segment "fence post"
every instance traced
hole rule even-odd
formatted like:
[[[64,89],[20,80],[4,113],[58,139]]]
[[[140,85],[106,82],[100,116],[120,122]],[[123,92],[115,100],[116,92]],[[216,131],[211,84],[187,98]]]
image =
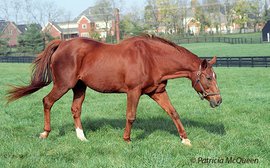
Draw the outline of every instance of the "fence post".
[[[242,64],[241,61],[242,60],[240,56],[239,59],[239,66],[240,68]]]
[[[252,57],[251,60],[251,66],[254,67],[254,57]]]

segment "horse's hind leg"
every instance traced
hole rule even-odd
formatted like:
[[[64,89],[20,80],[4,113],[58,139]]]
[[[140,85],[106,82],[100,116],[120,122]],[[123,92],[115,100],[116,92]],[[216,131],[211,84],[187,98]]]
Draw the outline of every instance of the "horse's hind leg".
[[[56,85],[54,85],[51,91],[48,95],[43,98],[44,114],[44,132],[40,134],[40,138],[45,139],[43,138],[47,138],[51,130],[50,123],[50,111],[54,103],[64,95],[69,89],[66,87],[62,87],[64,86],[59,87]]]
[[[82,104],[84,100],[85,96],[86,85],[81,81],[78,81],[78,82],[73,89],[74,97],[73,96],[73,101],[71,109],[74,120],[75,127],[76,131],[76,134],[79,139],[83,141],[87,141],[87,140],[84,135],[80,117],[81,115]]]

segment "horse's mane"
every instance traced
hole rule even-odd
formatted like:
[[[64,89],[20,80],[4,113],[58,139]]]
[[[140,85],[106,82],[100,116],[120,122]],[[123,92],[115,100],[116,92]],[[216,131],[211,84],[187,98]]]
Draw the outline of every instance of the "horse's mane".
[[[183,51],[183,47],[178,46],[178,45],[173,42],[163,38],[156,36],[152,34],[141,34],[143,35],[138,36],[146,39],[150,39],[153,40],[158,41],[171,46],[175,48],[180,51]]]

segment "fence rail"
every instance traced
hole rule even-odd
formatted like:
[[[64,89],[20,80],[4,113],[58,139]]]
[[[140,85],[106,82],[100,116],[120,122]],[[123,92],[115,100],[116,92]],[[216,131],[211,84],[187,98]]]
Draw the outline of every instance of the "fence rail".
[[[256,44],[263,43],[263,42],[262,38],[241,38],[223,37],[194,37],[190,38],[178,38],[170,39],[174,42],[178,44],[191,43],[209,43],[211,42],[220,43],[239,44]]]
[[[214,65],[217,67],[270,67],[270,56],[263,56],[261,57],[217,57],[217,63]],[[31,63],[35,58],[36,57],[30,56],[20,56],[22,57],[14,56],[6,56],[4,57],[0,57],[0,62],[5,63]],[[210,57],[203,57],[201,58],[205,58],[209,60],[212,58]]]
[[[5,63],[29,63],[33,62],[33,60],[37,57],[31,56],[0,56],[0,62]]]
[[[264,56],[260,57],[218,57],[215,66],[218,67],[270,67],[270,56]],[[210,57],[205,57],[205,58],[210,60],[212,58]]]

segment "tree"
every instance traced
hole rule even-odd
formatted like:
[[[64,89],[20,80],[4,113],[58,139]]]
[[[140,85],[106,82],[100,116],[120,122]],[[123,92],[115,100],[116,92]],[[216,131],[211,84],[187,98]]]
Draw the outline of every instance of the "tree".
[[[156,3],[156,0],[147,0],[147,5],[145,6],[144,15],[144,19],[147,26],[151,31],[153,28],[156,32],[157,33],[161,22],[160,21],[158,14],[158,7]]]
[[[134,13],[127,13],[129,14],[124,15],[121,20],[120,23],[120,29],[122,30],[121,33],[122,37],[127,35],[128,36],[138,35],[142,33],[145,30],[142,23],[141,22],[140,17],[139,19],[138,14]]]
[[[233,16],[233,5],[228,1],[230,0],[225,0],[224,5],[224,12],[226,20],[225,26],[228,34],[229,33],[230,33],[231,30],[230,29],[231,24],[232,26]]]
[[[144,15],[145,21],[148,25],[150,29],[154,29],[157,33],[159,32],[159,28],[162,27],[165,31],[165,33],[176,33],[179,31],[180,27],[180,22],[181,22],[180,18],[181,14],[178,0],[148,0],[147,3],[148,3],[146,7],[145,8]]]
[[[13,12],[15,19],[15,23],[18,23],[19,22],[19,18],[21,14],[23,4],[21,0],[12,0],[11,3],[13,11]]]
[[[268,0],[265,0],[265,2],[262,16],[262,21],[264,22],[268,22],[266,21],[270,20],[270,10],[269,5],[267,1]]]
[[[96,3],[92,9],[91,8],[91,13],[94,17],[98,18],[103,21],[105,22],[105,27],[106,35],[108,35],[109,29],[108,25],[110,20],[114,19],[113,18],[114,8],[113,10],[113,5],[112,1],[108,0],[98,0],[100,1],[96,1]]]
[[[5,38],[0,38],[0,56],[3,55],[3,56],[8,55],[6,54],[10,51],[8,45],[8,39]],[[1,37],[1,33],[0,36]]]
[[[180,26],[179,29],[179,33],[181,34],[185,34],[186,31],[187,33],[187,22],[186,24],[187,18],[187,12],[188,10],[187,5],[187,1],[185,0],[179,0],[179,16],[180,20],[179,25]]]
[[[62,20],[66,19],[66,18],[62,16],[66,16],[66,11],[58,7],[57,6],[53,1],[49,1],[29,0],[1,0],[0,11],[0,16],[4,19],[8,21],[12,21],[16,23],[16,24],[21,23],[38,23],[43,26],[49,21],[47,20],[54,21]]]
[[[180,11],[179,4],[178,0],[159,0],[158,2],[160,17],[162,23],[165,27],[166,34],[167,33],[171,33],[169,34],[176,33],[177,33],[179,29],[180,21]]]
[[[19,50],[24,53],[28,52],[29,53],[35,53],[35,54],[40,52],[44,49],[45,41],[40,31],[40,29],[37,24],[32,24],[27,27],[27,31],[20,35],[18,40],[19,46]]]
[[[198,1],[192,1],[191,5],[193,10],[194,10],[195,14],[195,20],[199,21],[200,23],[200,31],[201,33],[205,32],[205,27],[210,27],[211,23],[210,25],[210,21],[206,14],[206,11],[202,8],[204,7],[200,5]]]
[[[221,19],[220,4],[218,0],[206,0],[205,9],[205,10],[208,15],[209,21],[208,19],[210,26],[210,27],[215,28],[217,32],[215,33],[218,33],[221,26],[220,27],[221,23]]]
[[[240,26],[240,33],[243,33],[243,29],[245,28],[248,21],[249,21],[248,14],[249,9],[250,11],[249,5],[246,0],[241,0],[237,1],[234,5],[233,12],[234,17],[233,21]]]
[[[9,8],[10,5],[8,1],[6,0],[2,0],[0,7],[0,14],[2,18],[3,16],[3,19],[8,20],[9,20],[10,16],[11,11],[10,13],[10,6]]]
[[[253,26],[254,33],[255,32],[257,32],[257,28],[258,24],[262,22],[262,17],[260,16],[261,14],[260,9],[259,0],[254,0],[256,1],[250,2],[250,10],[248,15],[249,17],[250,24],[254,25]]]

